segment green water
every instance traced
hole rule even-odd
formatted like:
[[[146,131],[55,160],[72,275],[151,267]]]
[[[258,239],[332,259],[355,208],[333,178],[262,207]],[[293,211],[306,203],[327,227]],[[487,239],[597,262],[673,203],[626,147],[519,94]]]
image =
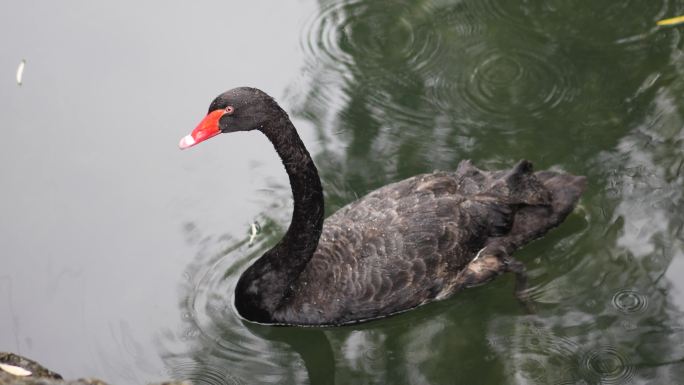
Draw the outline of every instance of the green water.
[[[513,278],[505,277],[436,305],[422,307],[407,314],[362,326],[316,331],[251,327],[258,338],[287,341],[276,356],[289,368],[280,383],[304,382],[350,384],[637,384],[676,383],[684,372],[682,341],[682,201],[684,124],[682,117],[684,83],[681,28],[656,28],[655,21],[682,11],[684,4],[672,2],[627,2],[610,4],[585,1],[523,2],[356,1],[352,2],[322,2],[319,11],[307,22],[302,39],[306,65],[300,79],[289,92],[292,115],[313,125],[319,147],[314,156],[323,178],[329,212],[382,185],[433,169],[453,169],[460,159],[470,159],[483,168],[507,168],[519,159],[531,159],[538,168],[557,168],[588,177],[589,187],[575,213],[558,229],[517,253],[530,271],[536,314],[526,315],[513,298]],[[211,355],[199,355],[214,367],[225,367],[225,362]],[[229,341],[236,329],[217,329],[216,334]],[[257,364],[240,378],[246,383],[259,371]]]
[[[104,88],[120,91],[121,110],[106,127],[120,129],[121,138],[86,134],[78,144],[93,149],[85,159],[113,159],[95,166],[76,160],[63,167],[80,175],[106,170],[122,191],[93,176],[89,187],[64,187],[63,195],[95,194],[103,197],[69,212],[64,222],[47,228],[39,221],[7,220],[1,224],[19,241],[31,229],[60,236],[35,251],[7,238],[3,249],[25,258],[50,251],[64,239],[82,240],[83,250],[60,245],[64,253],[121,261],[103,269],[79,260],[47,271],[45,281],[56,282],[31,298],[46,298],[44,306],[59,314],[73,302],[91,331],[71,347],[85,364],[68,366],[73,377],[92,373],[123,383],[171,377],[209,384],[680,384],[684,375],[684,59],[683,26],[656,27],[657,20],[684,14],[684,2],[672,0],[606,2],[580,0],[516,1],[482,0],[382,1],[301,1],[274,11],[264,4],[240,5],[206,16],[206,10],[171,9],[187,28],[162,43],[138,31],[155,43],[135,50],[153,50],[143,64],[147,79],[122,91],[113,81]],[[271,328],[240,321],[232,307],[232,289],[241,271],[278,239],[287,226],[292,207],[287,179],[269,144],[256,134],[225,137],[178,156],[171,147],[200,120],[209,101],[218,93],[238,85],[258,86],[273,94],[293,118],[315,160],[323,181],[328,214],[379,186],[423,172],[452,169],[464,158],[484,169],[508,168],[520,159],[530,159],[538,169],[559,169],[588,177],[588,187],[577,208],[560,227],[515,254],[528,268],[535,314],[527,314],[513,298],[513,277],[505,275],[486,285],[389,319],[348,327],[324,329]],[[66,365],[61,348],[38,343],[27,299],[11,291],[14,274],[0,273],[10,283],[0,288],[13,305],[15,316],[1,319],[0,343],[56,365]],[[54,191],[41,184],[26,186],[14,167],[2,166],[13,186],[7,198],[29,211],[41,197],[60,205]],[[118,225],[81,239],[63,230],[94,210],[101,210]],[[14,126],[46,127],[30,119],[34,100],[12,99],[23,113],[8,121]],[[23,166],[35,170],[38,161],[48,174],[55,154],[34,148]],[[64,293],[45,296],[65,276],[90,276]],[[139,71],[134,65],[104,75],[120,81]],[[78,336],[66,319],[56,323],[56,335]],[[249,224],[255,219],[262,227],[253,246],[248,245]],[[109,150],[111,142],[133,144],[128,153]],[[108,208],[111,187],[122,200],[117,208]],[[259,14],[290,11],[292,15],[261,20]],[[31,135],[17,132],[14,143],[30,143]],[[77,228],[106,226],[94,218]],[[24,87],[31,91],[29,56]],[[133,115],[144,128],[129,131]],[[72,107],[91,111],[89,99]],[[65,117],[57,127],[79,127]],[[61,111],[71,109],[68,99],[60,99]],[[164,96],[144,97],[153,87]],[[93,305],[108,302],[111,314]],[[241,26],[228,33],[231,17]],[[126,277],[107,284],[107,275]],[[156,230],[135,230],[138,222]],[[95,120],[111,110],[101,106]],[[152,7],[140,11],[149,16],[158,10]],[[129,48],[112,47],[124,57]],[[79,296],[83,286],[95,294]],[[130,28],[148,23],[141,17]],[[125,246],[97,247],[117,242]],[[176,60],[193,70],[185,72]]]

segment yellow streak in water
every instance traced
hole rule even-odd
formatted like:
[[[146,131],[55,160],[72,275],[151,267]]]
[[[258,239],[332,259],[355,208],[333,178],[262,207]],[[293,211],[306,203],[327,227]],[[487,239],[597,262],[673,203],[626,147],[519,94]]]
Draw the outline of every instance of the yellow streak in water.
[[[661,26],[670,25],[674,25],[682,23],[684,23],[684,14],[683,16],[673,17],[675,18],[664,19],[657,22],[657,25]]]

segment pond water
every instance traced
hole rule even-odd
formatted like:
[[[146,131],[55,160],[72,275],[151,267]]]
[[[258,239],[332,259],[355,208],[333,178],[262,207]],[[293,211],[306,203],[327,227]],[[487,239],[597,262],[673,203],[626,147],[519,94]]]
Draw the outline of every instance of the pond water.
[[[684,27],[656,27],[656,20],[684,14],[684,0],[601,2],[584,0],[510,1],[495,0],[211,1],[183,5],[172,2],[69,2],[3,2],[0,6],[0,119],[4,144],[0,157],[1,198],[0,203],[0,349],[30,356],[69,378],[96,376],[116,384],[137,384],[170,378],[190,379],[197,384],[676,384],[684,377]],[[232,290],[240,271],[277,241],[288,224],[292,204],[287,177],[270,144],[258,133],[241,133],[216,139],[185,152],[177,151],[177,141],[200,121],[213,97],[227,89],[244,85],[259,87],[274,96],[289,113],[318,165],[325,191],[328,214],[379,186],[433,169],[452,169],[464,158],[485,169],[506,168],[525,157],[539,168],[556,168],[588,177],[589,185],[576,211],[558,228],[515,254],[528,267],[536,313],[528,315],[513,298],[513,277],[505,275],[487,285],[389,319],[348,327],[321,329],[269,328],[240,321],[232,307]],[[23,85],[17,85],[14,72],[25,58]],[[256,221],[261,230],[250,243],[250,228]]]

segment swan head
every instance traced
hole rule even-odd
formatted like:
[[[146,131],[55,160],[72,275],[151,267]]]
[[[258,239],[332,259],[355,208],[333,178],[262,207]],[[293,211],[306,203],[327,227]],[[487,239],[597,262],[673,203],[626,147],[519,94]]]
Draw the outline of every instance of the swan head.
[[[208,113],[191,133],[181,139],[179,145],[180,149],[185,149],[198,144],[219,134],[240,131],[248,131],[264,128],[268,123],[284,113],[271,97],[259,89],[247,87],[238,87],[225,92],[214,99],[210,105]]]

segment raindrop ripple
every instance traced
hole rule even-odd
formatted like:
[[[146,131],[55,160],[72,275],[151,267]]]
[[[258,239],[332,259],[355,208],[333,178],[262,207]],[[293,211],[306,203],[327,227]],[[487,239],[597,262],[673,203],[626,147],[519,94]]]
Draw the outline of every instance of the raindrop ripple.
[[[453,110],[455,106],[465,105],[477,112],[490,117],[508,118],[517,115],[540,115],[548,112],[574,99],[578,91],[573,80],[573,71],[568,67],[572,61],[567,60],[558,52],[548,53],[547,47],[530,45],[524,49],[511,46],[490,48],[479,42],[465,52],[472,57],[466,58],[458,79],[446,79],[433,85],[431,98],[441,109]]]
[[[586,376],[586,379],[593,383],[595,382],[603,384],[620,384],[629,383],[634,375],[634,367],[625,356],[612,346],[603,346],[583,356],[580,364],[580,368]]]
[[[308,61],[317,65],[322,62],[335,67],[341,65],[352,71],[365,71],[368,66],[382,71],[387,65],[399,63],[417,71],[423,71],[440,63],[440,57],[445,51],[442,36],[436,29],[434,10],[428,4],[405,15],[388,12],[382,8],[387,6],[379,2],[350,1],[333,3],[316,12],[307,23],[302,37],[301,46],[307,57]]]
[[[648,306],[648,301],[647,297],[636,291],[624,289],[617,292],[612,298],[612,303],[615,308],[621,312],[626,314],[639,313],[644,312]]]

